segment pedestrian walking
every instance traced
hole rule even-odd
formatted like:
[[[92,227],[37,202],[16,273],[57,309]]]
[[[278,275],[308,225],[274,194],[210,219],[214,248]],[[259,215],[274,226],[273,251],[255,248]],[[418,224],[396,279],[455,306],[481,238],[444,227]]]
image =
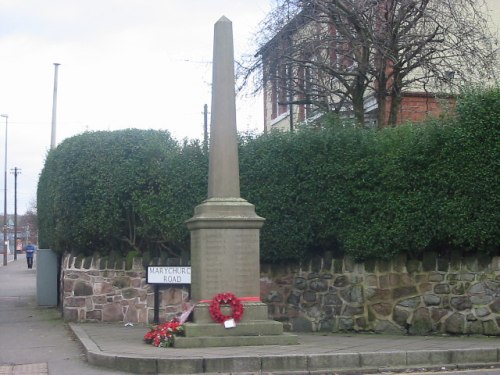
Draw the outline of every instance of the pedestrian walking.
[[[26,257],[27,261],[28,269],[32,269],[33,263],[33,259],[36,248],[32,243],[30,243],[26,246],[25,251],[26,249]]]

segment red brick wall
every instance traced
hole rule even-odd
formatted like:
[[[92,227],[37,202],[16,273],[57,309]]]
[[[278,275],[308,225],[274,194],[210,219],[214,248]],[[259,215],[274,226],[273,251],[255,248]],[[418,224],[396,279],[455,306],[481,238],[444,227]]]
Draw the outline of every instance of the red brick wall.
[[[438,117],[447,113],[451,112],[455,109],[456,101],[454,97],[437,98],[434,94],[414,92],[404,93],[401,103],[400,108],[398,113],[397,124],[403,123],[407,121],[418,122],[430,117]],[[388,118],[390,109],[391,99],[389,97],[386,104],[386,119]]]

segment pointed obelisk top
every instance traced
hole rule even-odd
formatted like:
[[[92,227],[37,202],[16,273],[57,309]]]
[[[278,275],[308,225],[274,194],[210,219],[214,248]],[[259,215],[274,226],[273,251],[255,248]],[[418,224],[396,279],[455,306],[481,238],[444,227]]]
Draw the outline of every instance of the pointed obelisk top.
[[[223,15],[217,22],[217,23],[221,22],[225,22],[232,23],[227,17]]]
[[[232,23],[227,17],[223,16],[214,25],[213,75],[212,86],[212,94],[209,163],[208,198],[240,198],[239,169],[236,117],[234,59]]]

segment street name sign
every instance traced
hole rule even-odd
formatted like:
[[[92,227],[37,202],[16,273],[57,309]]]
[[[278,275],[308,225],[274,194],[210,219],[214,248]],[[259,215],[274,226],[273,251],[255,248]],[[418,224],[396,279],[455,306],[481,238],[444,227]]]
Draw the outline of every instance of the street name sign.
[[[147,266],[147,284],[191,284],[191,267],[182,267],[160,266]]]

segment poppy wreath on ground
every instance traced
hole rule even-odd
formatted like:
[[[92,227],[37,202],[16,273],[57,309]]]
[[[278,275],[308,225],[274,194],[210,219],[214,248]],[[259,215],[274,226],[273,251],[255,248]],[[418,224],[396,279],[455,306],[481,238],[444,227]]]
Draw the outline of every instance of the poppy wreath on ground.
[[[237,322],[241,320],[244,312],[244,308],[242,302],[233,294],[228,292],[226,293],[222,293],[215,295],[210,303],[209,312],[213,320],[218,323],[224,323],[226,320],[233,319]],[[232,311],[230,315],[226,315],[222,313],[221,309],[221,305],[228,305],[231,307]]]
[[[158,347],[169,347],[173,345],[176,336],[183,335],[184,328],[182,324],[175,318],[170,321],[160,324],[151,326],[150,331],[144,335],[144,340],[147,344],[151,344]]]

